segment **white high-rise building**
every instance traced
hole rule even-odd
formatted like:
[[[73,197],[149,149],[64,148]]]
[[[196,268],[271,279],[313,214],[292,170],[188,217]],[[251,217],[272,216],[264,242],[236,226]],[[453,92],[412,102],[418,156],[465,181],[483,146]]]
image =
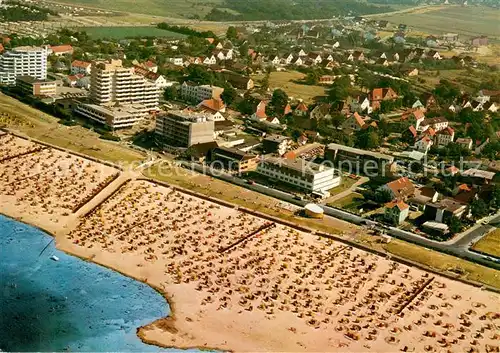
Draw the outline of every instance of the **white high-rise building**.
[[[43,80],[47,78],[47,59],[48,51],[47,47],[37,47],[25,46],[23,47],[18,47],[4,53],[0,57],[0,84],[13,85],[16,83],[16,76],[30,76],[40,80]]]
[[[100,105],[119,104],[139,104],[143,105],[150,110],[157,110],[159,103],[159,93],[155,84],[150,82],[142,76],[135,74],[134,68],[124,68],[121,60],[110,60],[103,62],[93,62],[91,67],[90,94],[91,99],[96,103]]]

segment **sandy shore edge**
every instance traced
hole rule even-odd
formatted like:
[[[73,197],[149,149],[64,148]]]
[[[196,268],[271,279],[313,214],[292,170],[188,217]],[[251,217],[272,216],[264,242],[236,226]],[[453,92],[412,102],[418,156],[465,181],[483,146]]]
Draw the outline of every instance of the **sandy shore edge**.
[[[136,276],[122,271],[118,268],[99,261],[97,261],[90,257],[80,254],[73,250],[60,244],[57,238],[63,236],[66,232],[60,231],[62,230],[45,228],[32,220],[29,220],[22,216],[17,216],[10,214],[4,210],[0,210],[0,214],[10,219],[35,228],[53,237],[57,249],[69,255],[74,256],[84,261],[90,262],[109,269],[122,275],[140,282],[149,286],[161,295],[165,300],[169,306],[170,310],[170,314],[168,316],[160,318],[144,326],[137,327],[136,332],[137,336],[146,344],[152,345],[163,348],[172,349],[181,349],[185,350],[190,349],[196,349],[204,351],[218,351],[233,352],[226,349],[198,346],[171,346],[163,344],[155,340],[146,339],[144,332],[150,329],[158,323],[163,321],[168,320],[173,330],[178,330],[175,326],[177,319],[175,315],[175,302],[165,290]]]

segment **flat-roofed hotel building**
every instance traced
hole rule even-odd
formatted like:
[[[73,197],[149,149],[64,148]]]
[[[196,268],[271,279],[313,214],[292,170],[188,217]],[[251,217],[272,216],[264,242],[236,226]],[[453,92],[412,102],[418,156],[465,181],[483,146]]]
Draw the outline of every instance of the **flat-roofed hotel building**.
[[[123,67],[121,60],[111,60],[103,62],[93,62],[91,69],[91,79],[90,98],[97,104],[102,105],[106,105],[112,102],[120,104],[142,104],[151,111],[157,110],[159,103],[159,94],[156,85],[140,75],[135,74],[133,67],[129,68]]]

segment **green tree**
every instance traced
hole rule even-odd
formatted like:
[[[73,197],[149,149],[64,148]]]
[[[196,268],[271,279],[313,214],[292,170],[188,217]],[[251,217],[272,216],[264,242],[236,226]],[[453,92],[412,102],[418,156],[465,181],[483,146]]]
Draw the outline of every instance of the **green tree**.
[[[496,184],[493,188],[493,189],[490,196],[490,206],[496,209],[496,210],[500,209],[500,185]]]
[[[447,222],[449,229],[452,234],[456,234],[461,232],[463,228],[463,223],[460,219],[455,216],[450,217]]]
[[[355,145],[357,148],[366,149],[372,149],[378,147],[380,144],[380,140],[378,134],[374,129],[370,127],[371,128],[363,129],[359,130],[355,135]]]
[[[334,81],[334,82],[330,87],[328,94],[328,99],[333,103],[342,101],[346,99],[349,95],[351,84],[350,78],[348,76],[344,76]]]
[[[284,110],[284,109],[288,103],[288,95],[284,91],[280,89],[276,89],[273,93],[271,101],[271,105],[274,107],[274,111],[280,114],[283,114]]]
[[[230,40],[236,39],[238,34],[236,28],[233,26],[229,26],[226,33],[226,38],[228,38]]]
[[[176,87],[172,86],[168,87],[164,90],[164,96],[165,100],[176,100],[178,96],[178,92]]]
[[[221,97],[225,104],[229,106],[230,105],[231,105],[236,98],[237,96],[237,91],[230,85],[226,85],[225,84],[223,94],[222,92]]]
[[[488,213],[488,205],[481,199],[474,199],[470,205],[471,214],[473,218],[477,220],[478,219],[485,217]]]

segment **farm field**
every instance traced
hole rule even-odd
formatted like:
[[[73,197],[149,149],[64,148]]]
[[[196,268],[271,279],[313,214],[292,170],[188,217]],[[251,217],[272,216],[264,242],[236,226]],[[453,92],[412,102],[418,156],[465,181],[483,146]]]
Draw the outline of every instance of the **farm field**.
[[[303,99],[305,102],[309,103],[313,101],[314,97],[326,95],[326,89],[322,86],[318,86],[298,84],[292,81],[304,79],[305,75],[296,71],[284,71],[280,72],[271,72],[269,79],[269,86],[271,90],[274,89],[279,88],[285,91],[288,95],[290,97]],[[255,80],[261,80],[265,76],[261,74],[251,77]]]
[[[384,16],[384,18],[393,24],[403,23],[408,25],[412,31],[419,31],[437,34],[450,32],[469,37],[480,35],[486,35],[492,38],[500,38],[500,29],[498,25],[498,20],[500,17],[500,10],[496,10],[488,7],[471,7],[451,6],[449,7],[439,7],[435,9],[427,9],[428,11],[419,11],[400,13]]]
[[[473,246],[474,250],[499,257],[500,257],[500,229],[497,229],[490,233],[485,236]]]
[[[57,2],[100,8],[110,10],[159,16],[167,16],[188,18],[192,18],[196,15],[202,18],[216,5],[220,4],[222,0],[210,0],[201,2],[194,0],[116,0],[112,1],[98,0],[60,0]]]
[[[118,40],[121,39],[135,37],[149,37],[147,36],[156,37],[181,38],[185,37],[185,35],[160,29],[155,27],[148,26],[140,27],[131,26],[129,27],[83,27],[79,29],[86,31],[92,38],[99,39],[106,38]]]

